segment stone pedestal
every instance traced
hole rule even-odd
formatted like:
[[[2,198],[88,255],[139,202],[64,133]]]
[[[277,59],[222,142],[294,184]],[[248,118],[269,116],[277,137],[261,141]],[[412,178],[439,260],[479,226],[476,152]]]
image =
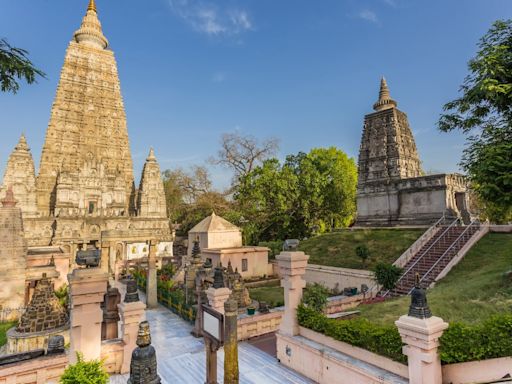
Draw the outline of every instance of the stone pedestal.
[[[76,362],[76,352],[82,352],[85,361],[101,358],[101,326],[103,318],[103,312],[101,308],[101,304],[104,300],[104,296],[107,290],[108,274],[97,268],[91,268],[89,269],[75,269],[72,274],[68,275],[68,279],[70,283],[71,309],[70,358],[72,364]]]
[[[121,338],[123,339],[124,345],[123,361],[120,374],[124,374],[130,372],[130,362],[132,353],[136,347],[137,336],[140,322],[143,321],[144,313],[146,305],[140,301],[136,301],[128,303],[124,302],[118,305],[119,313],[121,321]]]
[[[156,261],[157,241],[151,241],[149,246],[148,267],[147,283],[146,290],[147,304],[148,308],[155,308],[158,306],[157,287],[157,280]]]
[[[442,384],[442,378],[441,363],[438,352],[439,340],[448,324],[438,317],[432,317],[424,319],[403,315],[395,323],[400,333],[402,340],[406,345],[403,348],[403,353],[408,356],[409,380],[410,384]]]
[[[285,309],[279,331],[284,335],[293,336],[299,334],[299,327],[296,312],[302,298],[303,290],[307,283],[302,279],[305,273],[309,257],[304,252],[294,251],[292,252],[281,252],[276,258],[282,278],[281,285],[284,289],[284,293]]]
[[[209,304],[214,309],[218,312],[224,314],[224,304],[228,299],[231,294],[231,290],[228,288],[210,288],[206,291]]]
[[[102,329],[102,340],[109,340],[118,338],[118,322],[120,319],[118,309],[118,304],[120,303],[121,297],[118,288],[109,288],[105,297],[103,318]]]

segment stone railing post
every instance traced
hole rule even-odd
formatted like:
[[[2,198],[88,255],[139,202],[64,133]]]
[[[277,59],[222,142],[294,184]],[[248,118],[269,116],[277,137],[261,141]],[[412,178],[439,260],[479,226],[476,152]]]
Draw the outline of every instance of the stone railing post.
[[[146,301],[148,308],[155,308],[158,306],[157,287],[157,281],[156,260],[157,242],[152,240],[149,245],[148,268],[147,278],[146,295],[147,300]]]
[[[208,300],[210,306],[218,312],[224,315],[224,304],[228,299],[231,294],[231,290],[228,288],[222,287],[224,288],[215,288],[211,287],[206,291]]]
[[[142,301],[126,302],[124,301],[118,305],[119,313],[121,321],[121,337],[124,343],[123,361],[121,367],[121,374],[130,373],[130,363],[133,350],[137,347],[136,343],[139,326],[139,323],[143,321],[146,306]]]
[[[224,303],[225,313],[224,352],[224,384],[238,384],[239,382],[238,345],[237,329],[238,309],[238,305],[236,299],[231,298]]]
[[[99,268],[91,268],[89,269],[75,269],[68,277],[70,285],[71,307],[70,319],[71,323],[70,338],[70,363],[76,363],[76,352],[81,352],[85,360],[99,359],[101,355],[101,337],[102,331],[103,311],[100,305],[104,301],[104,296],[107,290],[108,274],[104,272]]]
[[[276,258],[282,279],[281,284],[284,290],[285,311],[280,326],[280,333],[289,336],[293,336],[299,334],[299,327],[297,319],[297,308],[302,298],[303,289],[306,285],[303,275],[305,274],[309,256],[303,252],[297,251],[286,251],[279,254]]]
[[[419,287],[418,276],[416,287],[411,294],[411,304],[408,315],[401,316],[395,323],[401,336],[402,340],[406,345],[403,348],[403,352],[408,358],[409,380],[410,384],[442,384],[442,374],[440,357],[438,353],[439,339],[442,335],[448,324],[438,317],[432,316],[427,304],[426,291]]]

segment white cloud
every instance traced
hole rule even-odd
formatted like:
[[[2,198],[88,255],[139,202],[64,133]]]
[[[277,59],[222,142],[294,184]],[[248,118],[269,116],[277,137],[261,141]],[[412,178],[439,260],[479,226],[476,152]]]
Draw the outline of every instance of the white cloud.
[[[213,1],[185,0],[168,0],[171,10],[190,25],[197,31],[210,36],[233,35],[237,35],[252,29],[253,24],[247,11],[238,9],[219,8]]]
[[[379,21],[377,16],[375,12],[365,9],[367,10],[362,10],[358,15],[361,19],[374,23],[378,23]]]

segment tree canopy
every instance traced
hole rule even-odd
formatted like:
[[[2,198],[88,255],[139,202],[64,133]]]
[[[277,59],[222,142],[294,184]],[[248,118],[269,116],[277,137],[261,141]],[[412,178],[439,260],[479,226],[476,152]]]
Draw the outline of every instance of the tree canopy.
[[[242,179],[239,187],[234,197],[241,211],[250,224],[250,228],[246,228],[250,241],[255,242],[291,238],[302,238],[315,232],[318,233],[335,228],[348,226],[353,220],[355,213],[355,199],[357,179],[357,169],[354,161],[339,149],[333,147],[312,149],[309,154],[301,153],[288,156],[282,165],[277,159],[270,159],[265,161]]]
[[[471,184],[484,208],[485,213],[492,221],[505,222],[512,219],[512,20],[500,20],[495,22],[491,28],[481,39],[476,57],[468,61],[469,73],[460,89],[462,95],[444,106],[445,114],[441,115],[439,122],[439,129],[446,132],[456,129],[462,130],[468,137],[461,164],[469,176]]]
[[[28,58],[28,52],[24,49],[13,47],[4,39],[0,39],[0,88],[2,92],[11,92],[15,95],[20,87],[19,80],[24,79],[29,84],[36,82],[37,76],[45,78],[46,77],[45,73],[35,67]]]

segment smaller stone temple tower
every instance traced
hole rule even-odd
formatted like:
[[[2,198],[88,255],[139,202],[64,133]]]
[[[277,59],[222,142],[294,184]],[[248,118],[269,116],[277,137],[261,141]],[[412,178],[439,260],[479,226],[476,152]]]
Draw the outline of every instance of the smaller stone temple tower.
[[[373,105],[374,112],[365,116],[358,163],[357,212],[356,226],[428,225],[443,217],[456,217],[466,213],[466,182],[462,175],[452,174],[424,175],[413,135],[406,114],[397,108],[397,102],[392,99],[386,80],[382,77],[381,81],[378,101]]]
[[[33,158],[26,140],[25,136],[22,134],[17,145],[15,147],[8,160],[6,169],[3,180],[3,185],[0,194],[0,198],[4,198],[8,188],[11,186],[17,200],[17,205],[23,212],[24,217],[37,217],[36,190],[36,180],[34,163]]]
[[[22,213],[20,208],[16,206],[17,202],[14,197],[13,191],[10,187],[6,192],[6,196],[1,200],[0,215],[0,262],[2,266],[0,270],[0,280],[2,288],[0,290],[0,309],[8,309],[13,310],[21,308],[25,306],[25,286],[27,254],[27,243],[24,236]],[[13,311],[11,316],[16,317],[19,312]]]
[[[138,214],[139,216],[148,217],[166,217],[166,205],[164,188],[159,165],[155,156],[153,148],[151,148],[143,169],[142,175],[138,192],[137,204]]]

